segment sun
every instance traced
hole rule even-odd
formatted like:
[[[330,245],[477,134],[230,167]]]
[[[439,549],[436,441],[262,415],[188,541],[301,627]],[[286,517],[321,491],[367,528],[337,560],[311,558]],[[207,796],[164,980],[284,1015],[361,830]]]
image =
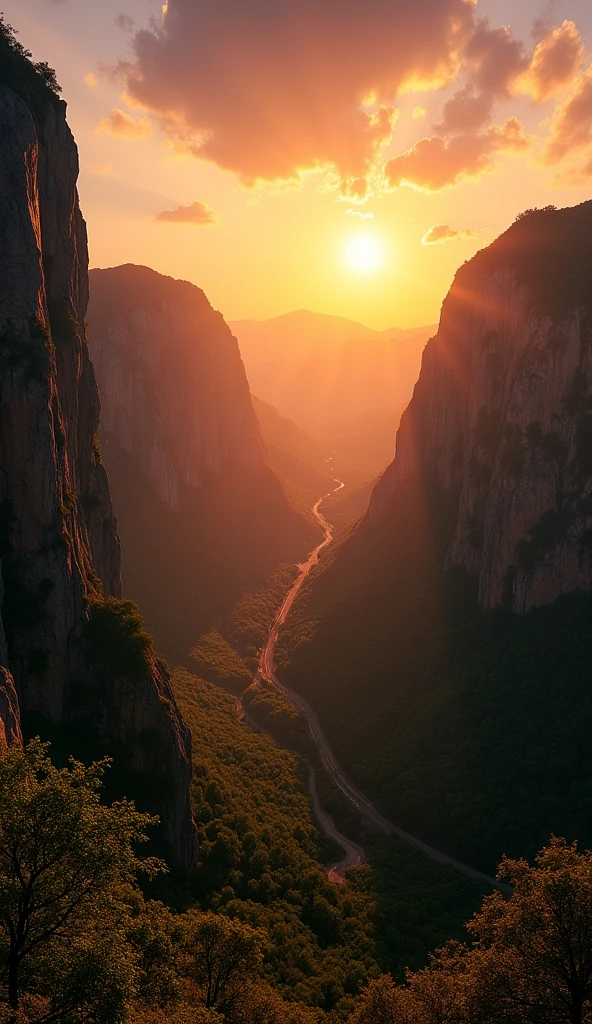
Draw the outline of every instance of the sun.
[[[360,273],[369,274],[379,269],[383,262],[384,256],[383,247],[379,239],[369,233],[351,238],[346,245],[345,254],[347,263],[350,268]]]

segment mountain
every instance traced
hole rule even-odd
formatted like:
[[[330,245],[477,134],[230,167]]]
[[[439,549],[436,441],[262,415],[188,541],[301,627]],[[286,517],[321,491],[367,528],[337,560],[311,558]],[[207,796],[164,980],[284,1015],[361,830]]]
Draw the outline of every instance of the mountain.
[[[252,402],[261,430],[266,449],[268,463],[277,475],[284,480],[297,502],[300,498],[303,508],[308,512],[316,499],[326,494],[335,486],[330,459],[324,456],[321,445],[293,422],[280,414],[274,407],[252,395]]]
[[[93,356],[102,395],[102,430],[119,438],[123,449],[133,456],[146,479],[165,503],[178,511],[182,487],[199,488],[210,475],[218,476],[229,468],[262,467],[265,461],[264,449],[237,346],[220,313],[213,310],[203,292],[190,283],[167,278],[146,267],[129,265],[90,272],[90,301],[88,313]]]
[[[314,434],[339,423],[377,413],[401,409],[407,404],[419,371],[422,350],[432,331],[430,327],[404,332],[393,329],[381,333],[349,320],[301,310],[265,321],[246,320],[231,322],[230,326],[238,340],[252,390],[261,399],[275,406],[281,413]]]
[[[190,806],[190,738],[173,697],[166,668],[161,664],[133,606],[121,601],[119,540],[111,505],[108,479],[98,449],[99,398],[84,332],[88,290],[86,230],[77,198],[78,154],[65,118],[66,107],[52,88],[51,74],[44,65],[35,67],[3,31],[0,40],[0,176],[3,200],[0,222],[0,491],[2,599],[0,637],[2,735],[8,741],[37,734],[54,740],[54,755],[111,753],[115,760],[113,775],[126,780],[125,792],[159,815],[172,863],[188,869],[196,862],[197,844]]]
[[[252,404],[259,423],[263,439],[267,448],[272,447],[292,456],[320,473],[327,472],[327,457],[320,443],[295,423],[280,413],[275,407],[251,394]]]
[[[592,586],[592,201],[573,208],[528,211],[492,244],[460,269],[443,307],[438,333],[426,346],[420,378],[398,433],[396,459],[385,474],[372,506],[375,514],[389,495],[408,479],[431,479],[441,491],[458,490],[458,514],[446,557],[446,566],[458,566],[478,575],[478,601],[485,609],[504,603],[519,611],[553,601],[559,594]]]
[[[183,665],[203,632],[232,628],[233,609],[242,598],[263,588],[278,566],[299,561],[314,543],[319,530],[291,501],[289,490],[270,468],[236,340],[220,314],[212,309],[203,291],[191,284],[160,275],[148,268],[129,265],[90,272],[89,341],[97,374],[102,406],[101,441],[123,544],[124,591],[138,601],[163,655]]]
[[[592,569],[590,551],[592,472],[590,433],[592,403],[592,202],[571,209],[531,211],[459,270],[443,306],[438,334],[426,346],[419,379],[398,433],[395,459],[373,492],[368,515],[323,558],[290,613],[278,653],[281,678],[312,702],[340,762],[390,816],[406,829],[490,871],[501,855],[530,855],[554,833],[591,844],[592,766],[589,667],[592,656]]]

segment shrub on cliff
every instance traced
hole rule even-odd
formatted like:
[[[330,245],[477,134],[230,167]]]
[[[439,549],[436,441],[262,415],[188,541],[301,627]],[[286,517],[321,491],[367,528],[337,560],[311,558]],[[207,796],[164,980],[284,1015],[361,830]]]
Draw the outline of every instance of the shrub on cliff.
[[[154,653],[153,641],[146,629],[138,608],[135,602],[108,597],[91,600],[89,604],[89,615],[85,630],[85,637],[87,648],[87,656],[89,663],[100,667],[117,677],[126,677],[137,682],[151,673]]]
[[[45,62],[37,62],[33,61],[31,52],[21,45],[16,38],[15,30],[6,22],[0,13],[0,84],[10,87],[22,98],[36,115],[40,115],[48,104],[58,102],[61,89],[57,81],[55,71]]]

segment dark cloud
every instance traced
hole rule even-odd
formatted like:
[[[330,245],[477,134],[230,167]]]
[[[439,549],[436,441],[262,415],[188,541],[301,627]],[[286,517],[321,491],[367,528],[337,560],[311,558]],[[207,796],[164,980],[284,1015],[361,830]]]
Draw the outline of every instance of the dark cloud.
[[[195,225],[209,225],[217,223],[217,217],[214,210],[205,202],[197,201],[188,206],[180,206],[174,209],[161,211],[154,219],[160,222],[179,223]]]
[[[302,170],[333,165],[345,179],[364,178],[391,134],[397,92],[403,87],[429,87],[448,81],[456,74],[458,58],[474,28],[474,4],[468,0],[347,0],[251,0],[239,3],[233,0],[170,0],[162,25],[136,33],[134,40],[135,62],[121,65],[128,94],[152,112],[175,145],[237,173],[245,182],[292,178]]]
[[[478,21],[464,51],[463,67],[468,77],[467,81],[444,106],[442,123],[437,126],[437,130],[444,135],[476,131],[491,121],[495,101],[509,98],[513,83],[528,69],[529,61],[522,42],[513,37],[509,27],[492,28],[488,19],[484,18]]]
[[[135,19],[126,13],[120,13],[115,17],[114,21],[117,27],[119,27],[123,32],[131,33],[135,26]]]

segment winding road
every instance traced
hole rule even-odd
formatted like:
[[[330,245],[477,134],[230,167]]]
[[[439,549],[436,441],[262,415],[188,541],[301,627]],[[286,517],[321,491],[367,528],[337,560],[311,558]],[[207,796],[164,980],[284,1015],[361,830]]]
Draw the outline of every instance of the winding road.
[[[386,819],[372,803],[344,772],[332,751],[313,709],[303,697],[280,682],[276,674],[275,655],[279,632],[306,578],[314,566],[318,564],[320,553],[332,542],[334,529],[324,516],[320,507],[325,498],[344,487],[344,482],[334,481],[339,485],[317,501],[312,510],[324,533],[323,541],[311,552],[307,561],[298,566],[299,574],[287,594],[271,627],[266,645],[261,654],[259,665],[259,676],[273,685],[294,705],[306,719],[311,736],[317,747],[323,766],[346,798],[359,812],[364,823],[374,827],[387,835],[395,835],[408,845],[422,852],[433,860],[450,867],[469,878],[482,882],[505,893],[511,889],[493,877],[479,871],[422,841]],[[344,851],[344,858],[330,870],[339,877],[334,880],[341,880],[347,868],[360,864],[364,858],[364,851],[356,844],[339,833],[329,815],[322,808],[314,780],[314,771],[311,766],[311,783],[309,787],[315,813],[324,831],[339,843]]]

